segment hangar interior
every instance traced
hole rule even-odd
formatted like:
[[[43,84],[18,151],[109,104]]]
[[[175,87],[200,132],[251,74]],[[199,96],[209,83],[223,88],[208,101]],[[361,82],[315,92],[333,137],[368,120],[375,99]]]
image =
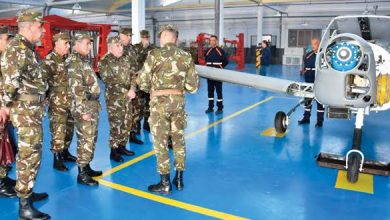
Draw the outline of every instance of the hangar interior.
[[[322,127],[315,127],[317,105],[313,104],[311,123],[302,125],[297,124],[305,110],[301,104],[289,119],[289,127],[283,135],[274,131],[275,115],[278,111],[287,112],[299,102],[300,98],[280,93],[229,83],[223,83],[224,105],[224,114],[205,114],[208,103],[206,78],[201,78],[198,93],[186,95],[187,127],[185,131],[187,155],[187,166],[184,178],[186,188],[182,191],[174,191],[169,195],[161,195],[148,192],[147,187],[158,178],[151,134],[143,129],[138,137],[145,142],[141,145],[133,144],[128,145],[136,154],[119,164],[109,159],[109,125],[104,96],[104,84],[100,82],[102,110],[100,114],[96,149],[92,165],[103,172],[103,176],[97,178],[100,185],[96,187],[82,186],[76,183],[77,165],[68,162],[69,172],[59,172],[52,168],[53,155],[50,150],[49,118],[45,117],[43,124],[43,148],[42,161],[34,191],[47,192],[50,198],[34,204],[40,210],[50,214],[53,219],[116,219],[268,219],[272,220],[297,219],[390,219],[390,213],[386,207],[390,201],[388,172],[384,176],[360,173],[357,183],[349,183],[345,169],[340,170],[321,167],[316,159],[321,152],[345,156],[352,149],[355,124],[354,114],[349,120],[327,118],[327,113]],[[209,44],[201,38],[213,34],[219,35],[219,45],[231,56],[237,56],[237,60],[232,59],[226,69],[252,74],[256,74],[256,49],[261,40],[268,40],[271,50],[271,63],[261,75],[296,82],[305,82],[301,72],[305,54],[311,51],[311,38],[328,39],[332,33],[326,31],[330,22],[337,16],[368,15],[390,16],[390,1],[380,0],[180,0],[0,0],[0,24],[15,16],[20,10],[30,9],[42,12],[46,16],[57,15],[74,21],[92,24],[107,24],[110,28],[109,36],[117,35],[120,28],[126,26],[133,28],[133,44],[140,41],[139,30],[149,30],[151,42],[159,47],[157,33],[162,25],[174,24],[179,32],[178,47],[189,49],[193,41],[197,49],[201,45],[207,48]],[[390,159],[389,112],[378,110],[365,117],[362,136],[361,150],[367,160],[384,162],[388,170]],[[0,198],[0,219],[15,219],[18,215],[18,200],[14,198]],[[71,154],[76,154],[77,139],[75,134],[70,148]],[[15,164],[8,175],[15,180]],[[385,27],[380,34],[390,36]],[[102,49],[94,41],[94,51]],[[387,52],[390,47],[389,38],[387,38]],[[243,61],[243,66],[238,66],[238,60]],[[331,85],[328,94],[333,94]],[[93,56],[100,58],[96,51]]]

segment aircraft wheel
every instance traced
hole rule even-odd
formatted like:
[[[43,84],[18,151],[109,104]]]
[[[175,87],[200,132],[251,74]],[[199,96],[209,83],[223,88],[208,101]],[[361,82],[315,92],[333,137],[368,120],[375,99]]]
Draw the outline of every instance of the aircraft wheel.
[[[288,121],[287,116],[284,112],[280,111],[275,115],[274,125],[276,132],[281,133],[285,133],[287,129],[288,125]]]
[[[358,181],[360,165],[362,159],[360,155],[356,153],[352,153],[349,155],[348,162],[347,179],[349,182],[354,183]]]

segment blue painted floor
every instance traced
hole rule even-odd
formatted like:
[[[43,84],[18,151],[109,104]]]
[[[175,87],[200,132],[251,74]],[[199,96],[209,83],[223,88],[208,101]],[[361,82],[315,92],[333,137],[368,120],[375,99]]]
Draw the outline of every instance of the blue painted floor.
[[[297,122],[304,110],[300,108],[292,117],[292,123],[285,138],[266,137],[259,135],[262,131],[273,126],[274,114],[280,110],[287,111],[297,103],[298,99],[282,95],[224,83],[224,114],[220,116],[203,114],[207,104],[206,82],[202,78],[200,91],[195,95],[189,95],[187,100],[188,120],[187,135],[212,123],[239,111],[271,96],[272,99],[226,120],[208,129],[197,133],[187,138],[187,170],[185,174],[185,189],[181,192],[174,190],[172,194],[165,197],[175,201],[179,201],[243,218],[254,219],[309,219],[390,219],[390,213],[387,208],[390,203],[390,183],[387,177],[374,176],[374,194],[367,194],[334,188],[338,171],[317,167],[314,158],[320,151],[344,154],[350,149],[354,121],[336,120],[326,120],[323,128],[319,129],[314,128],[315,114],[310,125],[298,127]],[[55,219],[81,219],[85,220],[108,219],[214,219],[206,211],[194,212],[114,189],[108,186],[90,187],[76,185],[77,167],[70,164],[70,172],[62,173],[52,170],[52,155],[49,149],[50,136],[47,118],[44,124],[44,146],[43,161],[36,184],[35,191],[47,191],[51,197],[46,201],[35,204],[41,210],[47,212]],[[366,116],[362,146],[367,158],[390,161],[389,136],[389,122],[390,111]],[[155,158],[150,156],[102,179],[134,189],[146,191],[148,185],[158,180]],[[101,114],[96,154],[91,166],[106,171],[121,164],[109,161],[107,112],[103,110]],[[301,80],[298,66],[279,66],[275,65],[269,68],[266,75],[274,77]],[[0,219],[17,219],[17,199],[0,199]],[[142,138],[146,141],[145,145],[130,145],[136,153],[136,157],[126,157],[128,161],[152,150],[151,139],[149,133],[143,133]],[[247,72],[255,72],[253,65],[247,65]],[[71,147],[71,152],[75,153],[75,140]],[[14,169],[10,175],[15,178]]]

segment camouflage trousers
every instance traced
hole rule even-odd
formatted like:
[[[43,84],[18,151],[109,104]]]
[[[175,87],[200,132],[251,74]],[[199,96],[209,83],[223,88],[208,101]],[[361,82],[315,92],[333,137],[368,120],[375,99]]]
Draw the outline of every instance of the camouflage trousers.
[[[50,125],[51,139],[51,152],[56,153],[61,152],[69,148],[72,141],[74,130],[74,120],[70,111],[70,109],[50,103],[49,112]]]
[[[137,122],[138,125],[142,118],[149,118],[150,116],[150,108],[149,104],[150,100],[150,94],[142,91],[138,91],[140,92],[138,93],[140,101],[139,101],[141,106],[140,109],[140,116]]]
[[[139,123],[142,117],[142,99],[139,91],[136,92],[136,97],[131,101],[132,113],[132,119],[131,117],[132,122],[131,131],[136,131],[141,128],[139,128]]]
[[[0,179],[2,179],[6,177],[7,175],[7,166],[4,166],[0,165]]]
[[[97,111],[91,115],[93,115],[91,121],[87,121],[82,119],[81,115],[74,114],[75,123],[77,139],[77,162],[78,166],[83,167],[89,164],[92,160],[94,156],[94,152],[95,150],[98,132],[99,111]]]
[[[110,148],[116,148],[127,145],[129,135],[131,130],[132,122],[131,118],[132,116],[132,108],[131,104],[132,102],[128,99],[126,95],[106,95],[106,103],[109,121],[110,131],[110,135],[109,142]]]
[[[170,159],[167,145],[168,137],[171,136],[174,156],[174,162],[175,170],[183,171],[185,169],[186,151],[185,147],[184,130],[186,126],[186,115],[184,105],[184,97],[180,96],[176,97],[172,101],[171,97],[163,96],[151,98],[150,107],[150,116],[149,121],[153,138],[153,143],[157,161],[157,169],[160,174],[170,174]]]
[[[43,134],[42,129],[42,121],[44,114],[44,109],[42,105],[38,103],[34,104],[29,102],[17,101],[10,110],[10,120],[16,129],[18,137],[18,144],[19,150],[16,159],[16,172],[17,180],[15,190],[18,196],[24,198],[30,196],[35,183],[36,177],[41,163],[42,145],[42,138]]]

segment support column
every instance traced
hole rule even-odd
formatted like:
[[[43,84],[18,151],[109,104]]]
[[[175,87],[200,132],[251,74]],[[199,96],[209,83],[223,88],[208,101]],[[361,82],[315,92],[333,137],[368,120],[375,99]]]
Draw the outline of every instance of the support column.
[[[215,35],[218,36],[219,41],[218,45],[223,45],[224,31],[224,0],[215,0]]]
[[[257,43],[256,47],[257,46],[262,42],[263,30],[262,31],[263,27],[263,5],[264,4],[260,3],[257,8]]]
[[[145,1],[143,0],[132,0],[132,29],[133,33],[132,42],[134,44],[139,43],[141,39],[140,36],[140,31],[144,29],[145,29]]]

